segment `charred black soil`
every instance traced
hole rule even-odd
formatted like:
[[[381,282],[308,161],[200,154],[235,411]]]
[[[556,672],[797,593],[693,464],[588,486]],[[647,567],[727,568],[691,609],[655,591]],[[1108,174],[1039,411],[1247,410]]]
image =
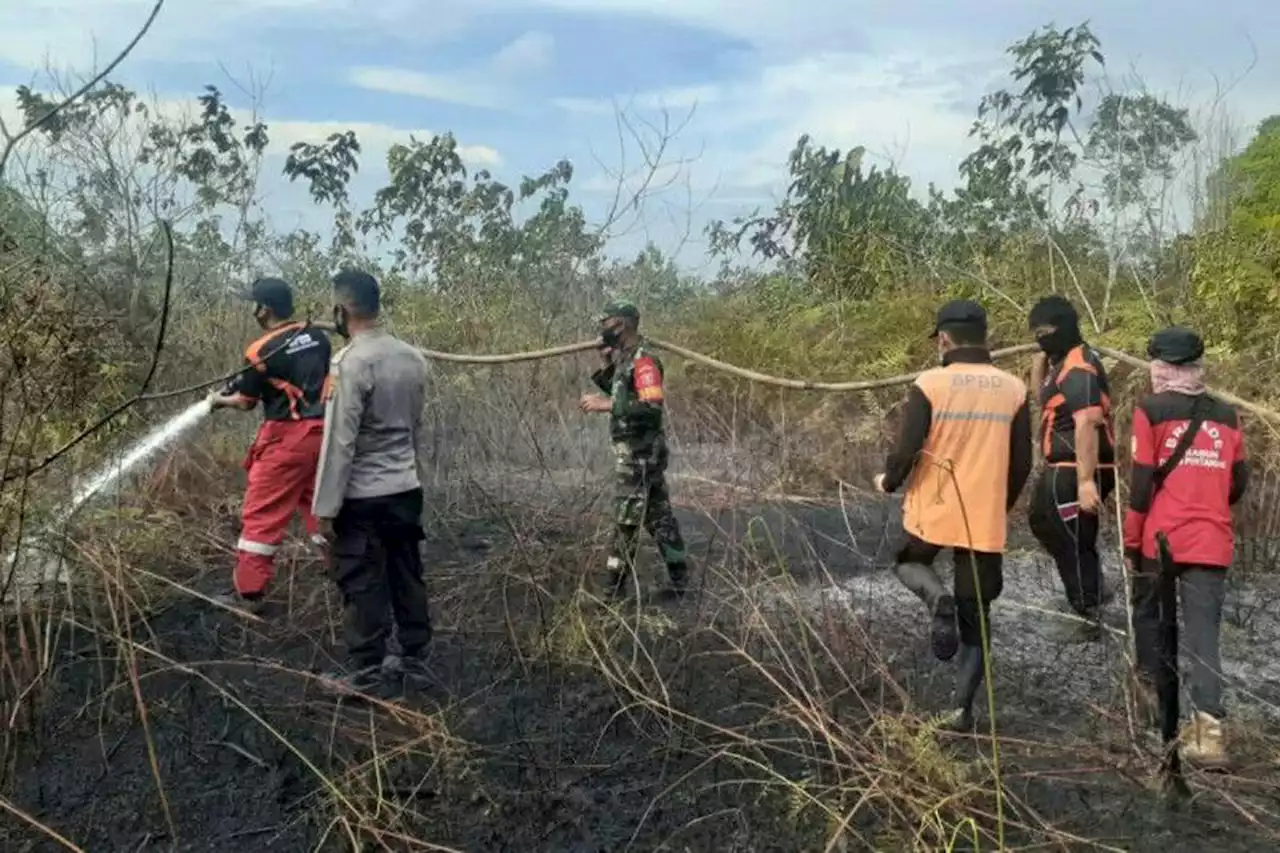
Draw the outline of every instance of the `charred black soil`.
[[[994,620],[1000,799],[985,712],[975,738],[934,737],[918,718],[945,705],[950,671],[930,659],[918,612],[882,570],[893,533],[890,504],[849,512],[836,507],[775,504],[751,510],[682,511],[702,572],[700,589],[680,604],[631,603],[610,611],[576,590],[588,567],[601,564],[590,545],[597,520],[580,511],[514,518],[509,510],[438,527],[429,548],[430,586],[438,632],[431,652],[437,686],[389,705],[359,705],[326,697],[313,678],[341,653],[338,603],[318,561],[301,554],[285,565],[264,622],[249,621],[170,588],[114,629],[108,613],[68,612],[38,713],[22,716],[10,773],[11,802],[39,823],[87,851],[183,850],[748,851],[995,849],[1001,833],[1010,848],[1222,851],[1270,849],[1280,831],[1273,679],[1263,667],[1246,673],[1236,765],[1229,774],[1189,774],[1195,798],[1178,813],[1163,808],[1149,787],[1155,759],[1146,737],[1131,738],[1124,714],[1119,643],[1065,644],[1051,581],[1035,560],[1012,561],[1010,589]],[[13,815],[0,831],[4,850],[64,850],[64,846]],[[213,591],[227,568],[213,561],[206,568],[151,567],[191,588]]]

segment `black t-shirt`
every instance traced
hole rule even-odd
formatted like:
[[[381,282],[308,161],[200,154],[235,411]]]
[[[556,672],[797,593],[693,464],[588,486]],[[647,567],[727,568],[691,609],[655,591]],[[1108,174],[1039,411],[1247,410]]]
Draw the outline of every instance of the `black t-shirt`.
[[[247,367],[230,383],[229,390],[261,402],[265,421],[319,419],[324,418],[325,392],[331,353],[331,343],[324,331],[299,323],[292,323],[272,329],[246,348],[245,359]]]
[[[1115,457],[1112,412],[1107,376],[1099,355],[1091,348],[1083,344],[1073,348],[1061,361],[1049,364],[1045,379],[1038,393],[1042,412],[1041,439],[1042,451],[1048,463],[1071,463],[1076,461],[1075,434],[1075,415],[1090,409],[1100,409],[1104,422],[1099,428],[1099,464],[1114,464]]]

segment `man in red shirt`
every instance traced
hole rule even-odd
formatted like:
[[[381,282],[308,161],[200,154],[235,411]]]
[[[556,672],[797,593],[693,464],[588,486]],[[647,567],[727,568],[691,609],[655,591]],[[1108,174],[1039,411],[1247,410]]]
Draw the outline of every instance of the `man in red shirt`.
[[[1231,406],[1207,394],[1203,381],[1203,341],[1191,330],[1175,327],[1154,334],[1148,348],[1153,393],[1138,404],[1133,416],[1130,500],[1124,523],[1124,548],[1135,579],[1132,587],[1135,640],[1143,697],[1149,707],[1154,706],[1154,689],[1163,653],[1160,627],[1162,570],[1173,574],[1181,587],[1185,647],[1190,655],[1190,688],[1193,710],[1179,737],[1182,757],[1207,765],[1225,762],[1222,727],[1224,714],[1219,638],[1227,569],[1233,560],[1234,541],[1231,508],[1245,494],[1249,474],[1239,416]],[[1173,456],[1192,422],[1200,424],[1180,460]],[[1162,555],[1158,534],[1168,541],[1168,553]]]
[[[266,332],[245,350],[245,367],[223,392],[210,394],[211,407],[249,410],[262,403],[264,420],[243,464],[249,477],[242,507],[242,530],[237,546],[237,562],[233,577],[234,589],[217,598],[221,604],[258,611],[274,573],[274,558],[295,512],[301,512],[308,533],[317,544],[322,543],[311,506],[323,434],[325,397],[331,350],[330,340],[321,330],[293,320],[293,298],[290,284],[278,278],[260,278],[243,297],[255,304],[254,317]]]

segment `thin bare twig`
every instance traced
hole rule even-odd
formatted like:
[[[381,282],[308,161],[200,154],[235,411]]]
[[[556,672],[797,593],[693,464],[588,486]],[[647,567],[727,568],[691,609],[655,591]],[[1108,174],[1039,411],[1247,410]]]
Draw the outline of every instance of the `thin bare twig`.
[[[108,65],[81,87],[36,120],[31,122],[11,136],[5,133],[4,148],[0,150],[0,177],[3,177],[7,163],[18,143],[55,117],[98,85],[124,61],[145,36],[158,16],[166,0],[156,0],[155,4],[141,27],[132,39]]]
[[[143,399],[157,371],[165,343],[171,307],[175,261],[175,247],[172,229],[167,221],[161,220],[160,224],[166,243],[167,257],[163,299],[158,330],[149,367],[135,395],[117,406],[35,465],[6,475],[1,483],[29,477],[50,466],[68,452]]]

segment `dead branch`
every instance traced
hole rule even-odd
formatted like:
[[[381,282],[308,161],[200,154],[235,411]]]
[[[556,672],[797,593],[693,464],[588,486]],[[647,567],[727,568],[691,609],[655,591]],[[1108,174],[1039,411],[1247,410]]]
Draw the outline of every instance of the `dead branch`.
[[[111,422],[134,405],[143,400],[157,371],[165,343],[172,299],[175,261],[175,246],[171,227],[167,221],[161,220],[160,224],[166,243],[167,257],[164,290],[158,330],[148,370],[135,395],[118,405],[37,464],[6,475],[1,482],[27,478],[50,466],[68,452]]]
[[[141,27],[132,39],[104,69],[42,116],[11,135],[5,132],[4,147],[0,151],[0,178],[4,175],[8,161],[18,143],[55,117],[107,78],[130,54],[148,32],[163,7],[165,0],[156,0],[155,4]]]

